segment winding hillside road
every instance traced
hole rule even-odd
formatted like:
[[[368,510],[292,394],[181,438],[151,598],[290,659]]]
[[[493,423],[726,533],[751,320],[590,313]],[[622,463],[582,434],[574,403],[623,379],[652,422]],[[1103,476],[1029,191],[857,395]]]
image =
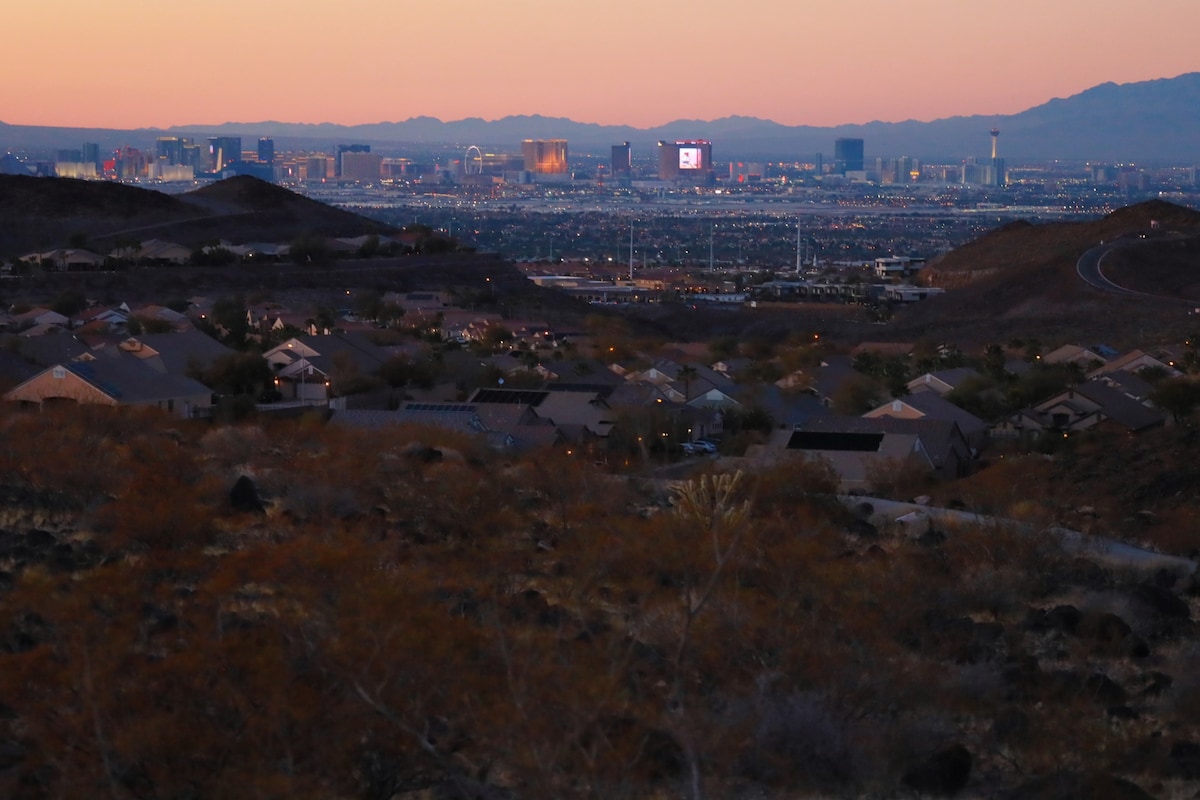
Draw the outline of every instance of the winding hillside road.
[[[1105,537],[1087,534],[1055,525],[1048,532],[1059,537],[1065,549],[1116,565],[1148,569],[1166,569],[1187,575],[1197,572],[1197,562],[1191,559],[1159,553]],[[895,501],[871,496],[839,495],[839,501],[857,511],[862,503],[871,505],[873,515],[878,514],[891,521],[908,514],[918,514],[940,524],[971,526],[975,525],[1012,527],[1032,533],[1039,533],[1037,529],[1016,521],[968,512]]]
[[[1161,302],[1192,307],[1196,303],[1179,297],[1153,294],[1134,290],[1116,284],[1104,275],[1102,268],[1104,258],[1114,250],[1137,246],[1147,240],[1139,239],[1118,239],[1107,243],[1103,243],[1086,251],[1078,260],[1076,266],[1077,273],[1084,282],[1093,287],[1109,293],[1135,298],[1156,300]]]

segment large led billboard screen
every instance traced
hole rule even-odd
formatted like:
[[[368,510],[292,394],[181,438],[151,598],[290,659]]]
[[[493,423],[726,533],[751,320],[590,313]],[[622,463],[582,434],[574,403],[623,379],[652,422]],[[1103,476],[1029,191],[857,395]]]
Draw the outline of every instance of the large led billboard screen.
[[[699,170],[704,168],[702,150],[700,147],[690,146],[679,146],[679,153],[678,166],[681,171],[688,170]]]

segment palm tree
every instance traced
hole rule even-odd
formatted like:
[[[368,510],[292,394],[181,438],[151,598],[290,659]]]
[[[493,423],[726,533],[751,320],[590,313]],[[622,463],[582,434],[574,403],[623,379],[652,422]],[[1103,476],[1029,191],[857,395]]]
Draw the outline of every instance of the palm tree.
[[[698,377],[698,372],[693,366],[687,365],[680,368],[677,375],[677,380],[684,382],[684,399],[685,405],[690,399],[690,387],[691,381]]]

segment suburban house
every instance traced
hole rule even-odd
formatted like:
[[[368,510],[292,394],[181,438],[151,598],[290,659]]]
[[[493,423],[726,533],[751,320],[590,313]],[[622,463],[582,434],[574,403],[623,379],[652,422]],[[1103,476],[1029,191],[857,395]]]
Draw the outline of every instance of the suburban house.
[[[528,450],[561,444],[566,440],[558,427],[537,417],[529,406],[441,402],[407,402],[395,411],[371,410],[336,410],[331,419],[332,424],[356,428],[377,429],[401,425],[414,425],[440,428],[475,437],[482,437],[492,448],[510,450]]]
[[[1155,389],[1154,385],[1137,374],[1122,370],[1108,372],[1098,375],[1093,379],[1119,391],[1140,402],[1145,403]]]
[[[966,474],[970,460],[969,447],[954,424],[922,420],[876,419],[825,416],[815,418],[794,430],[776,430],[764,445],[756,446],[747,451],[747,458],[769,463],[790,457],[824,460],[833,468],[843,491],[867,490],[877,475],[890,473],[904,465],[910,465],[941,478],[951,478]]]
[[[192,255],[191,249],[179,244],[156,239],[149,239],[141,243],[134,257],[137,263],[141,264],[172,265],[182,265],[190,262]]]
[[[159,372],[181,376],[188,376],[208,369],[215,361],[236,352],[201,331],[190,329],[173,333],[143,334],[126,338],[117,346],[123,351],[141,360]]]
[[[865,418],[925,419],[955,422],[973,450],[977,453],[987,443],[990,425],[931,390],[896,398],[862,415]]]
[[[910,393],[915,394],[925,392],[932,392],[942,397],[958,388],[968,380],[982,377],[978,371],[970,367],[955,368],[926,373],[915,378],[907,383],[906,387]]]
[[[753,367],[755,363],[753,359],[746,357],[736,357],[717,361],[710,365],[713,370],[731,379],[735,379],[749,369]]]
[[[1136,373],[1144,369],[1161,370],[1168,376],[1175,377],[1182,374],[1179,370],[1155,357],[1140,350],[1133,350],[1104,363],[1087,374],[1089,379],[1102,375],[1119,371]]]
[[[69,326],[69,319],[65,316],[48,308],[39,307],[11,316],[11,324],[19,330],[48,325],[63,327]]]
[[[130,314],[127,309],[109,307],[97,305],[80,312],[72,320],[72,325],[78,328],[101,323],[108,327],[117,327],[124,326],[128,321]]]
[[[738,397],[744,408],[758,409],[770,415],[775,427],[780,428],[792,429],[806,422],[812,417],[830,415],[830,409],[812,394],[800,391],[782,389],[777,384],[753,384],[740,387]]]
[[[1091,380],[1077,385],[1039,403],[1017,412],[994,426],[991,433],[993,438],[1035,438],[1045,435],[1066,435],[1106,426],[1129,432],[1137,432],[1162,425],[1165,421],[1165,415],[1100,380]]]
[[[1104,364],[1109,357],[1098,348],[1087,348],[1074,344],[1065,344],[1041,356],[1039,360],[1046,364],[1076,364],[1086,371]]]
[[[263,355],[274,371],[276,386],[285,399],[313,402],[324,402],[337,393],[346,393],[356,379],[369,377],[378,371],[390,354],[362,333],[335,333],[321,336],[306,335],[292,338],[269,350]]]
[[[615,415],[601,393],[596,391],[556,391],[549,388],[536,390],[493,388],[478,388],[467,401],[481,407],[494,404],[528,407],[537,418],[551,423],[563,431],[568,440],[575,441],[591,438],[602,438],[607,437],[615,421]]]
[[[152,406],[184,418],[206,415],[212,404],[212,391],[193,379],[159,371],[145,361],[121,350],[113,349],[96,357],[56,364],[40,372],[4,394],[4,399],[27,406],[65,403],[140,406]]]
[[[737,384],[722,374],[704,365],[681,365],[671,361],[661,361],[645,372],[628,374],[626,379],[636,382],[647,382],[659,387],[669,401],[696,407],[721,408],[739,406],[740,402],[736,398],[739,388]]]
[[[144,320],[154,320],[165,323],[176,331],[183,331],[192,327],[192,322],[187,315],[161,305],[145,305],[131,311],[130,316],[136,318]]]
[[[61,248],[41,253],[36,253],[25,256],[19,259],[24,262],[39,265],[45,269],[53,271],[72,271],[96,269],[104,265],[105,261],[104,256],[89,250],[78,248]]]
[[[643,370],[629,371],[623,373],[626,380],[635,382],[648,383],[662,387],[666,386],[674,382],[677,378],[682,365],[670,360],[662,359],[655,362],[649,367]]]
[[[42,368],[51,366],[58,363],[74,360],[91,353],[92,348],[85,342],[80,340],[76,335],[60,329],[59,331],[46,335],[20,339],[17,351],[20,356]]]
[[[832,406],[834,396],[847,381],[860,379],[863,374],[854,369],[849,356],[832,355],[824,358],[818,366],[798,371],[776,382],[776,387],[792,390],[803,390],[813,395],[827,408]]]
[[[927,462],[931,473],[936,477],[946,479],[961,477],[969,473],[973,459],[972,449],[956,422],[928,419],[907,419],[887,417],[871,418],[828,415],[813,417],[796,430],[811,434],[826,434],[834,436],[833,442],[850,453],[876,453],[875,458],[894,457],[893,437],[912,437],[909,447],[922,463]],[[801,437],[790,444],[790,449],[810,450],[825,439]],[[876,443],[875,449],[863,449],[870,440]],[[848,434],[853,435],[848,438],[837,438]],[[835,448],[833,452],[844,452]],[[869,439],[863,436],[877,437]]]

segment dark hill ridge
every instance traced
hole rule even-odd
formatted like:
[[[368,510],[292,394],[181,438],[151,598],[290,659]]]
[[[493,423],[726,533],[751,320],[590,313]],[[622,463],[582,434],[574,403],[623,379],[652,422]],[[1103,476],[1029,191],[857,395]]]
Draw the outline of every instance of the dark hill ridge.
[[[1075,271],[1080,255],[1099,243],[1132,235],[1131,246],[1123,255],[1139,264],[1152,251],[1141,247],[1138,233],[1174,240],[1200,235],[1200,212],[1157,200],[1117,210],[1101,219],[1085,222],[1034,224],[1017,222],[998,228],[934,261],[923,275],[922,282],[947,289],[947,294],[901,312],[892,331],[897,337],[928,336],[953,341],[981,344],[1018,337],[1033,337],[1056,342],[1073,338],[1133,345],[1158,336],[1172,336],[1190,324],[1180,305],[1159,300],[1112,295],[1086,286]],[[1178,285],[1150,280],[1151,271],[1145,271],[1137,290],[1174,297]],[[1151,232],[1152,222],[1158,222],[1158,230]]]
[[[237,244],[252,241],[288,242],[305,235],[353,237],[370,233],[392,233],[395,229],[355,214],[323,204],[261,180],[245,176],[227,179],[188,193],[174,196],[143,188],[114,183],[19,176],[0,176],[0,256],[9,257],[66,246],[72,237],[86,237],[88,247],[104,252],[119,242],[158,238],[193,247],[220,238]]]
[[[52,179],[15,175],[0,175],[0,213],[6,218],[32,216],[55,218],[67,218],[81,215],[114,218],[126,218],[150,214],[195,214],[194,208],[172,196],[123,184],[62,178]]]

